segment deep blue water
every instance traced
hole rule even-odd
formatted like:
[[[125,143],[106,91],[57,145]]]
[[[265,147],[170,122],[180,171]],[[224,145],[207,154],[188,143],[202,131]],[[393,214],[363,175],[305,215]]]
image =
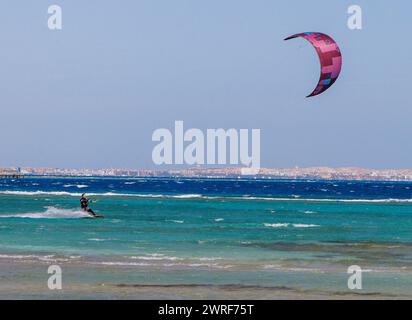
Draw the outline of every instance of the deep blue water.
[[[167,195],[194,194],[208,196],[238,196],[273,197],[277,198],[288,197],[340,199],[412,199],[412,182],[406,182],[345,181],[271,180],[237,179],[198,179],[144,178],[129,179],[115,178],[26,178],[19,180],[0,180],[0,191],[24,191],[71,192],[77,193],[81,192],[102,193],[110,192],[122,194],[127,193]]]

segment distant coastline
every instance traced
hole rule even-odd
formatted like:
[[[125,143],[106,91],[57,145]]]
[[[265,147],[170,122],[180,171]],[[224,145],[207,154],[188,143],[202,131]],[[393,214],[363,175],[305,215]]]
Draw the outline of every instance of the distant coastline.
[[[333,168],[329,167],[283,168],[261,168],[257,174],[245,174],[243,167],[211,168],[191,168],[167,170],[141,169],[122,169],[116,168],[94,169],[45,168],[39,168],[25,167],[19,168],[0,168],[0,178],[20,176],[30,176],[89,177],[97,176],[104,177],[159,177],[192,178],[244,178],[267,179],[283,179],[288,180],[292,179],[307,180],[337,180],[382,181],[412,181],[412,169],[372,169],[352,167],[347,167]]]

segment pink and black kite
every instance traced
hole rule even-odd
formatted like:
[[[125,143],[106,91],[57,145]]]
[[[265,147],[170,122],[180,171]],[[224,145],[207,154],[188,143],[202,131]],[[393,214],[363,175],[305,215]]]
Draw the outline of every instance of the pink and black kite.
[[[307,40],[313,45],[317,52],[320,60],[321,66],[321,72],[320,79],[317,86],[311,94],[306,97],[312,97],[318,95],[322,93],[332,86],[337,79],[340,73],[342,64],[342,57],[341,52],[336,42],[329,36],[325,34],[317,32],[306,32],[293,35],[283,40],[288,40],[299,37],[303,37]]]

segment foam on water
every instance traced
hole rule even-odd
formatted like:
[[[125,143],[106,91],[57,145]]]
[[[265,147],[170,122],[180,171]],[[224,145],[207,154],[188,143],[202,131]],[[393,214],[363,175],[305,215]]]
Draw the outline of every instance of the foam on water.
[[[45,191],[39,191],[41,190],[35,191],[11,191],[7,190],[5,191],[0,191],[0,194],[7,195],[27,196],[42,195],[62,196],[81,196],[81,193],[73,193],[62,191],[49,192]]]
[[[97,193],[89,192],[88,196],[117,197],[127,197],[150,198],[164,198],[187,199],[191,199],[193,198],[215,200],[221,199],[240,200],[276,201],[287,201],[310,202],[336,202],[359,203],[411,203],[412,199],[384,198],[386,199],[354,199],[332,198],[300,198],[292,197],[294,198],[280,197],[259,197],[246,195],[242,196],[207,196],[199,194],[180,194],[176,195],[164,194],[149,194],[127,193],[108,192],[102,193]],[[61,196],[80,197],[83,193],[60,191],[23,191],[7,190],[5,191],[0,191],[0,194],[6,195],[29,196],[38,195]]]
[[[186,194],[182,195],[176,195],[171,197],[178,198],[183,198],[181,199],[190,198],[202,198],[203,196],[199,194]]]
[[[88,188],[89,187],[88,185],[80,184],[67,184],[62,187],[68,188],[72,187],[76,187],[80,189],[84,188]]]
[[[277,228],[284,227],[288,227],[289,225],[289,223],[264,223],[264,226],[268,227]]]
[[[183,260],[183,258],[173,256],[157,255],[149,255],[147,256],[131,256],[130,259],[139,260],[159,261],[166,260],[174,261]]]
[[[0,218],[21,218],[42,219],[70,219],[90,217],[88,216],[90,215],[80,210],[66,209],[59,208],[50,206],[52,207],[47,207],[47,210],[43,212],[25,213],[21,213],[9,215],[0,215]]]
[[[293,224],[292,223],[293,227],[298,228],[307,228],[316,227],[320,227],[320,225],[312,224],[308,224],[296,223],[298,224]]]
[[[184,221],[182,220],[166,220],[166,222],[172,222],[180,224],[184,223]]]
[[[320,225],[312,224],[294,223],[264,223],[264,226],[267,227],[278,228],[283,227],[287,227],[291,226],[295,228],[307,228],[316,227],[320,227]]]

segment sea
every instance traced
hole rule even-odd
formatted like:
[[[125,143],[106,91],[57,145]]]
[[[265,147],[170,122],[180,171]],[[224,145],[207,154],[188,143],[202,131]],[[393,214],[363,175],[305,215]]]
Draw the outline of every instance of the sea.
[[[0,179],[0,299],[80,299],[287,299],[379,298],[412,299],[412,182],[334,181],[247,179],[67,177],[28,177],[21,179]],[[84,193],[93,200],[91,208],[105,219],[88,219],[88,214],[80,210],[79,197]],[[48,282],[51,265],[60,267],[63,281],[61,290],[50,290]]]

